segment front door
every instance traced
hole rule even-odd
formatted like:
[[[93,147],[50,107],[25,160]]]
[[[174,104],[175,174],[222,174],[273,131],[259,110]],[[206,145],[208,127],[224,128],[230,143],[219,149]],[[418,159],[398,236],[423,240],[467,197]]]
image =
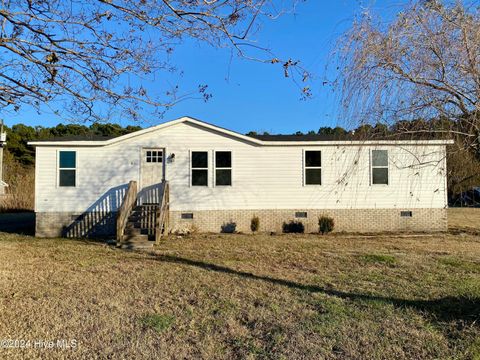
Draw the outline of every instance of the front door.
[[[162,182],[164,179],[164,162],[165,164],[164,153],[165,153],[163,148],[142,148],[141,173],[141,185],[139,195],[139,200],[140,204],[159,204],[163,187]]]

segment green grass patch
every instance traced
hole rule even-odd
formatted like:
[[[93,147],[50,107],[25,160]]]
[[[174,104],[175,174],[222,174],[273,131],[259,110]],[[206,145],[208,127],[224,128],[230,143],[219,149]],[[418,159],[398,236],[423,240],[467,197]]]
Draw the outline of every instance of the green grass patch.
[[[140,323],[145,327],[150,328],[160,333],[165,331],[171,327],[175,320],[175,317],[170,315],[154,314],[147,314],[140,319]]]
[[[367,263],[381,263],[389,265],[394,265],[396,261],[395,257],[390,255],[380,254],[367,254],[362,256],[362,260]]]
[[[476,263],[461,259],[454,257],[442,257],[437,259],[438,262],[443,265],[455,268],[462,270],[474,272],[480,272],[480,263]]]

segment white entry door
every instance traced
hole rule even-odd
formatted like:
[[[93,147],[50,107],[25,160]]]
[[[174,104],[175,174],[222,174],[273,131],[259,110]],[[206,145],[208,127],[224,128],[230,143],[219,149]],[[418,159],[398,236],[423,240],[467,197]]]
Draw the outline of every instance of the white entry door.
[[[164,153],[165,153],[163,148],[142,148],[141,173],[141,185],[139,195],[139,200],[140,204],[159,204],[163,189],[162,183],[164,179],[164,162],[165,164]]]

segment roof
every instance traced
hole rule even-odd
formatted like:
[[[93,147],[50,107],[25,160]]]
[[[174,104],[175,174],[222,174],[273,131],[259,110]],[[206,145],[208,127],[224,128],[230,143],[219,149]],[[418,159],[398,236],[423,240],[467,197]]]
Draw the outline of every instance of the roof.
[[[374,133],[365,135],[357,133],[333,134],[291,134],[293,135],[278,134],[248,135],[254,138],[262,141],[271,142],[283,142],[290,141],[313,142],[346,141],[354,141],[358,142],[373,141],[398,141],[413,140],[415,141],[438,140],[442,141],[449,140],[441,137],[442,134],[438,134],[434,132],[428,133],[417,133],[412,133],[386,134]]]
[[[76,141],[101,141],[110,140],[116,138],[115,136],[90,135],[74,135],[70,136],[58,137],[48,138],[50,139],[35,140],[35,142],[43,143],[54,142]]]
[[[405,139],[346,139],[342,139],[321,135],[262,135],[248,136],[202,121],[189,117],[184,117],[167,122],[151,127],[117,137],[111,138],[102,137],[102,139],[98,140],[83,137],[72,140],[68,140],[64,138],[58,139],[52,139],[41,141],[32,141],[27,144],[37,146],[107,146],[155,131],[171,126],[182,123],[186,123],[219,133],[242,141],[261,146],[279,146],[310,145],[351,145],[360,144],[364,145],[379,144],[402,145],[431,144],[429,145],[444,145],[453,143],[453,140],[437,140],[421,139],[417,140]]]
[[[346,140],[332,135],[315,134],[289,135],[280,134],[278,135],[264,134],[266,135],[249,135],[249,136],[262,141],[304,141],[308,142],[315,141],[325,141],[342,140]]]

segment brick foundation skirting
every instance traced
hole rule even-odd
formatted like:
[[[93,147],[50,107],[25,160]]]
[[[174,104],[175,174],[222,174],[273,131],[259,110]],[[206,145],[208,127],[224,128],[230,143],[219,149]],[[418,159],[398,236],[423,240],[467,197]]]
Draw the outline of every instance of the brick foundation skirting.
[[[301,221],[305,227],[305,232],[319,232],[318,218],[323,215],[331,217],[335,220],[335,232],[358,232],[362,233],[373,232],[386,232],[411,231],[416,232],[447,231],[447,209],[340,209],[330,210],[308,209],[278,210],[238,210],[170,211],[171,230],[182,232],[192,230],[202,232],[218,232],[231,230],[234,222],[236,231],[251,233],[250,226],[252,217],[257,216],[260,220],[260,232],[282,232],[283,223],[293,220]],[[183,219],[181,214],[193,214],[193,219]],[[307,218],[296,218],[299,212],[307,213]],[[411,217],[401,215],[402,211],[411,212]]]
[[[92,212],[81,214],[70,212],[36,212],[36,229],[35,233],[37,237],[61,237],[84,238],[94,238],[115,236],[116,228],[116,212]]]
[[[250,226],[252,217],[258,216],[260,220],[260,232],[282,232],[283,223],[293,220],[301,221],[305,227],[305,232],[318,232],[318,218],[323,215],[331,217],[335,220],[335,232],[386,232],[411,231],[416,232],[447,231],[447,209],[341,209],[331,210],[293,209],[291,210],[214,210],[192,211],[170,211],[170,230],[174,232],[185,232],[192,231],[217,233],[232,230],[233,224],[236,231],[251,233]],[[36,213],[36,237],[96,237],[115,236],[115,229],[116,213],[112,212],[107,213],[93,212],[82,214],[66,212]],[[192,219],[183,219],[181,214],[194,214]],[[308,217],[296,218],[295,216],[305,212]],[[411,212],[411,216],[401,216],[402,211]]]

